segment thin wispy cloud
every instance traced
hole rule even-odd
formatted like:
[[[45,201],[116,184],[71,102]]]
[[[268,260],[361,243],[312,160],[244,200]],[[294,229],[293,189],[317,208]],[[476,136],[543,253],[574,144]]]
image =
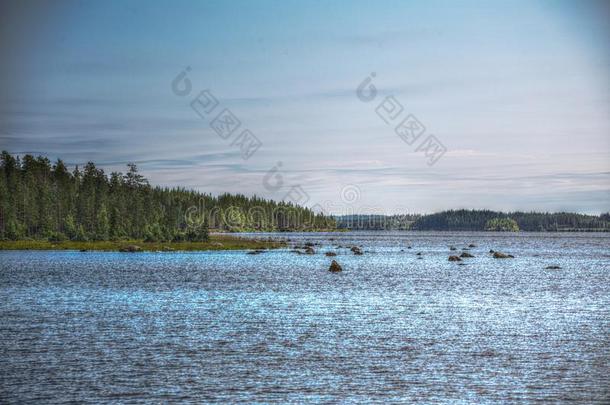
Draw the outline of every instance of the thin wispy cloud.
[[[2,93],[0,97],[0,143],[12,153],[41,153],[79,165],[92,159],[108,170],[119,170],[128,162],[137,162],[153,184],[194,187],[209,193],[239,192],[281,199],[285,193],[266,191],[262,179],[279,161],[287,184],[299,184],[311,194],[310,203],[335,199],[347,183],[361,188],[362,204],[393,210],[399,206],[418,212],[459,207],[533,209],[602,212],[610,207],[610,107],[608,21],[601,17],[607,8],[602,1],[585,3],[512,1],[503,3],[459,2],[297,4],[197,2],[133,4],[112,1],[54,8],[30,1],[19,7],[3,5],[2,25],[21,41],[0,41]],[[194,93],[207,88],[264,143],[256,155],[245,162],[233,145],[220,137],[189,107],[190,98],[177,98],[171,91],[171,80],[188,65]],[[430,168],[421,153],[406,145],[376,113],[377,104],[386,96],[393,96],[448,148],[444,157]],[[356,96],[356,87],[373,72],[379,96],[375,103],[363,103]],[[27,30],[13,23],[15,19],[45,24],[29,24]]]

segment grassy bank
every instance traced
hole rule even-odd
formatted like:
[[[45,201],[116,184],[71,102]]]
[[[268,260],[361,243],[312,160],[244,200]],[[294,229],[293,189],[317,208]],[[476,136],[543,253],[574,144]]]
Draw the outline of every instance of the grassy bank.
[[[121,241],[96,241],[82,242],[74,241],[52,242],[40,240],[0,241],[0,250],[76,250],[99,251],[119,251],[130,246],[137,246],[143,251],[195,251],[218,250],[239,250],[262,249],[274,249],[286,246],[284,242],[274,241],[266,239],[249,239],[226,235],[211,235],[208,242],[144,242],[139,240]]]

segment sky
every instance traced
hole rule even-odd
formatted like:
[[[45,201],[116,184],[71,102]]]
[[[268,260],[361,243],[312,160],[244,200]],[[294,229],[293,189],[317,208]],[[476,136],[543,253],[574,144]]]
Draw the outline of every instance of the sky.
[[[602,1],[156,1],[27,1],[0,2],[0,148],[15,154],[40,154],[75,165],[93,161],[106,171],[125,171],[126,163],[134,161],[153,185],[188,187],[216,195],[229,192],[295,202],[331,213],[424,213],[461,208],[505,210],[570,211],[598,214],[610,210],[610,3]],[[407,143],[394,129],[411,116],[426,129]],[[239,128],[217,126],[227,109],[240,123]],[[204,106],[202,93],[217,100]]]

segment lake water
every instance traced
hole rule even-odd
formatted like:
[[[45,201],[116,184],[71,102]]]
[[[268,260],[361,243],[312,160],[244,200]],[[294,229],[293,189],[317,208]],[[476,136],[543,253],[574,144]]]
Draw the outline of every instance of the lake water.
[[[607,403],[610,397],[610,234],[535,234],[354,232],[337,234],[277,234],[293,243],[315,242],[316,255],[299,255],[284,249],[251,256],[242,251],[183,253],[115,253],[58,251],[0,252],[0,402],[118,401],[123,402],[370,402],[481,403],[564,402]],[[459,265],[446,259],[471,243],[478,245],[468,251],[476,256]],[[330,273],[326,251],[338,252],[336,259],[343,267],[342,273]],[[338,246],[361,245],[365,254],[359,257]],[[515,255],[515,259],[492,259],[489,249]],[[562,269],[545,269],[556,264]]]

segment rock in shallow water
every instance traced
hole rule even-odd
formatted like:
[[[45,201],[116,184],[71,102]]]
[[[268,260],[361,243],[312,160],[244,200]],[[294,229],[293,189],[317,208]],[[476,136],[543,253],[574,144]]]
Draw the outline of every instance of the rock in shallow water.
[[[342,267],[334,260],[333,260],[330,265],[329,270],[331,272],[340,272],[342,271]]]
[[[462,252],[460,255],[461,258],[474,258],[475,256],[467,252]]]
[[[461,261],[461,258],[457,256],[453,255],[451,255],[450,257],[449,255],[448,261],[452,261],[453,263],[453,261],[457,262]]]
[[[349,249],[356,255],[362,255],[363,253],[359,247],[355,246],[354,246]]]
[[[493,257],[497,259],[512,258],[514,258],[515,257],[509,254],[505,254],[497,251],[493,253]]]

